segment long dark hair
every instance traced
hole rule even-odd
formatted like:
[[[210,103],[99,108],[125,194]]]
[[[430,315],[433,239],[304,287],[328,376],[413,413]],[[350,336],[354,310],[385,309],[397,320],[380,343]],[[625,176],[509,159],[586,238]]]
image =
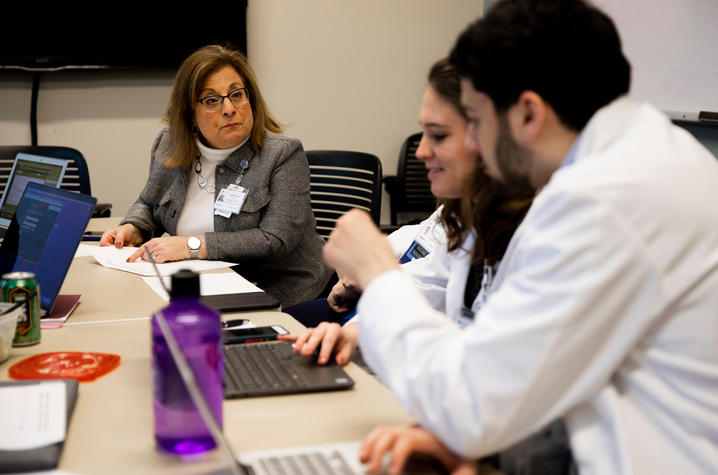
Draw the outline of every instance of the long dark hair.
[[[477,231],[477,237],[472,254],[472,262],[479,263],[485,260],[492,265],[501,259],[515,230],[525,215],[531,203],[531,197],[510,197],[503,186],[486,175],[479,166],[467,194],[460,198],[438,200],[444,205],[440,218],[447,233],[448,251],[454,251],[460,247],[473,228]],[[458,114],[467,119],[460,102],[460,75],[445,57],[435,63],[430,70],[428,77],[429,86],[441,97],[454,107]]]

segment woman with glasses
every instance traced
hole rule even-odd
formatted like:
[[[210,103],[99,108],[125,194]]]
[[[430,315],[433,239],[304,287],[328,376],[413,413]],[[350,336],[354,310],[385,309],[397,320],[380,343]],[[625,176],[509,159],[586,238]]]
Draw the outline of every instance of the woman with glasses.
[[[197,50],[182,63],[176,76],[165,118],[168,125],[158,136],[152,148],[149,177],[143,190],[118,227],[107,232],[101,237],[101,245],[128,246],[144,245],[159,263],[189,259],[225,260],[240,263],[242,275],[277,298],[285,306],[316,297],[324,288],[331,274],[321,256],[323,240],[315,231],[315,221],[310,204],[308,163],[300,141],[283,135],[279,124],[269,111],[260,92],[255,76],[245,57],[240,52],[212,44]],[[142,256],[139,250],[128,259],[131,263]]]

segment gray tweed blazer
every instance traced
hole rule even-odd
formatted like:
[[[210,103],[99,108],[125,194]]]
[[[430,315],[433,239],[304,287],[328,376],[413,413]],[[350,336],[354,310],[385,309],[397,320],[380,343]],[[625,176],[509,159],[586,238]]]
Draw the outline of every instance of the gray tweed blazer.
[[[215,169],[216,195],[235,180],[240,171],[239,163],[243,158],[251,161],[241,184],[249,191],[240,213],[227,218],[214,215],[214,232],[205,233],[208,259],[239,262],[241,274],[278,299],[284,307],[315,298],[325,287],[331,272],[322,259],[323,240],[315,231],[316,224],[310,203],[309,167],[303,148],[299,140],[267,131],[262,150],[256,153],[247,142]],[[193,168],[180,169],[164,167],[163,162],[170,148],[168,128],[164,128],[153,145],[148,180],[139,198],[130,208],[122,222],[136,225],[142,231],[145,241],[166,233],[175,236],[177,222],[183,207],[189,180],[195,178]]]

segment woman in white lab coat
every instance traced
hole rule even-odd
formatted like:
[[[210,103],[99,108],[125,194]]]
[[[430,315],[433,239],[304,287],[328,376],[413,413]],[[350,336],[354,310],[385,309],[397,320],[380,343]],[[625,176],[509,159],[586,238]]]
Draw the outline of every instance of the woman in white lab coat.
[[[463,327],[468,324],[482,304],[493,273],[513,233],[529,207],[531,197],[507,197],[507,191],[484,173],[481,159],[465,147],[467,122],[460,104],[460,81],[458,75],[446,59],[441,59],[431,68],[419,115],[419,121],[424,133],[415,155],[426,164],[433,194],[444,204],[440,211],[441,231],[433,250],[428,256],[408,262],[401,267],[422,291],[432,306]],[[337,363],[346,364],[357,345],[358,339],[356,320],[352,320],[343,327],[335,323],[323,323],[299,336],[288,336],[283,339],[296,339],[295,350],[309,356],[321,345],[318,363],[326,363],[334,351]],[[341,295],[337,295],[338,285],[329,297],[330,305],[342,300]]]
[[[516,228],[528,209],[531,199],[526,196],[509,198],[506,190],[485,175],[481,159],[465,147],[467,121],[460,104],[460,78],[446,60],[439,60],[429,72],[429,84],[424,94],[419,118],[424,134],[415,155],[425,163],[432,186],[432,192],[444,206],[440,211],[441,241],[428,256],[407,262],[402,267],[434,308],[445,314],[459,326],[468,325],[484,302],[490,286],[492,276]],[[392,466],[401,467],[409,454],[416,451],[429,453],[437,457],[448,467],[454,468],[461,462],[430,433],[419,427],[380,427],[366,438],[362,456],[372,469],[378,468],[383,453],[391,449],[393,453]],[[358,343],[358,324],[353,320],[342,327],[336,323],[325,322],[299,336],[288,336],[282,338],[295,340],[295,350],[309,356],[321,345],[317,361],[321,364],[327,363],[333,352],[337,364],[347,363]],[[335,288],[328,301],[342,301]]]

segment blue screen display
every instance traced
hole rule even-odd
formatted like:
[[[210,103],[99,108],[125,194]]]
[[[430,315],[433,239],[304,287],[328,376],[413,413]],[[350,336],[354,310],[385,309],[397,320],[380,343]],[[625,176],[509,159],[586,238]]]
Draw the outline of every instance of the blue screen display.
[[[33,183],[29,183],[19,204],[0,248],[0,272],[28,271],[35,274],[40,286],[41,307],[49,313],[59,291],[96,203],[96,199],[92,197]]]

